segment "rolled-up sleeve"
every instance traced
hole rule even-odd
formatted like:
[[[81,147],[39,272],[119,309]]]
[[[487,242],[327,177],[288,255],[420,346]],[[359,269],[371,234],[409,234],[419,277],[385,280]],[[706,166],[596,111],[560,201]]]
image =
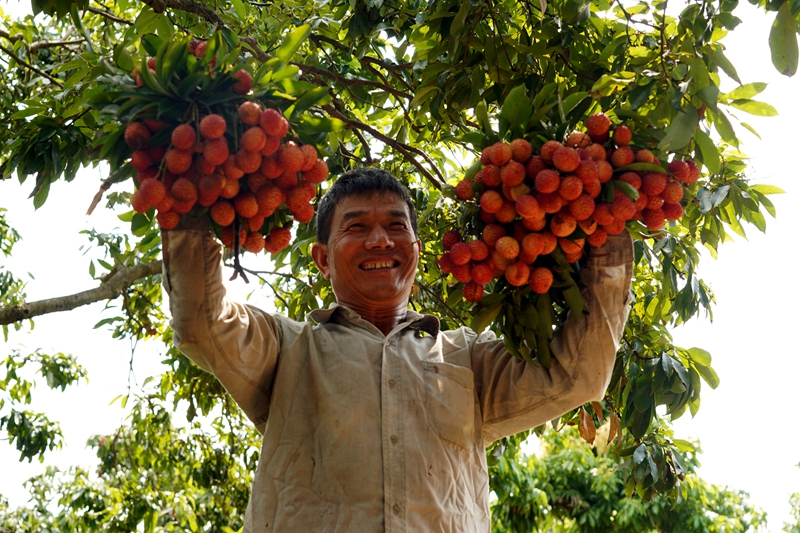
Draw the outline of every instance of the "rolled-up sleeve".
[[[633,256],[631,239],[625,231],[622,235],[610,237],[605,245],[592,251],[586,265],[580,272],[584,312],[576,321],[571,314],[551,341],[552,364],[550,369],[516,359],[507,352],[502,341],[486,334],[475,338],[471,356],[483,421],[484,440],[487,444],[497,439],[529,429],[553,419],[589,401],[602,399],[610,380],[616,355],[629,311]]]
[[[215,376],[258,429],[263,434],[269,408],[270,390],[277,362],[281,340],[281,323],[273,316],[254,307],[233,302],[227,299],[222,279],[222,249],[208,229],[182,229],[162,232],[163,262],[163,284],[169,299],[174,344],[178,349],[201,367]]]

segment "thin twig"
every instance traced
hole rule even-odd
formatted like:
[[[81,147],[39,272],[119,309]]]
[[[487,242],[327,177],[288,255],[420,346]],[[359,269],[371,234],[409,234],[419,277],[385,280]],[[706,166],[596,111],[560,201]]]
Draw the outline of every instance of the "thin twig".
[[[86,41],[83,39],[79,39],[75,40],[67,40],[51,41],[45,40],[32,43],[29,47],[29,50],[32,52],[39,50],[38,49],[55,47],[64,46],[76,45],[84,43]]]
[[[63,87],[63,83],[59,80],[29,63],[25,61],[20,58],[12,51],[8,49],[3,46],[0,46],[0,50],[1,50],[10,56],[14,59],[20,64],[24,66],[30,70],[46,78],[60,87]]]
[[[129,26],[134,24],[133,22],[117,16],[107,11],[103,10],[90,6],[87,9],[87,11],[100,15],[108,19],[118,23],[129,25]]]

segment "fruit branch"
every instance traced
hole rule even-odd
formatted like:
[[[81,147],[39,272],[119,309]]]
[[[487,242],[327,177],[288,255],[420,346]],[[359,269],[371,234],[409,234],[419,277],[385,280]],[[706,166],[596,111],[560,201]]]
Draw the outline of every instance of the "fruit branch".
[[[374,87],[386,91],[395,96],[409,100],[413,99],[411,94],[395,89],[390,86],[383,83],[369,80],[351,78],[347,78],[341,75],[322,68],[311,66],[296,62],[289,63],[298,67],[304,71],[313,74],[333,80],[346,85]]]
[[[32,43],[29,47],[29,51],[33,52],[39,49],[46,48],[64,46],[76,45],[84,43],[86,41],[83,39],[77,39],[75,40],[65,40],[53,41],[45,40]]]
[[[6,325],[46,314],[71,310],[81,306],[118,297],[132,282],[160,273],[162,268],[161,260],[140,264],[130,267],[121,268],[98,287],[85,291],[70,295],[0,308],[0,325]]]
[[[443,176],[436,166],[424,152],[416,148],[401,142],[384,134],[372,127],[359,121],[351,119],[347,117],[329,104],[322,107],[333,117],[338,118],[343,121],[352,128],[358,129],[369,133],[374,137],[400,152],[405,157],[436,187],[441,190],[445,180]],[[412,154],[416,154],[426,160],[437,175],[438,179],[431,174]]]
[[[117,16],[107,11],[103,10],[90,6],[87,9],[87,11],[100,15],[108,19],[118,23],[129,25],[133,25],[134,23],[130,21],[123,18]]]
[[[64,87],[63,86],[62,82],[52,76],[29,63],[23,60],[12,51],[7,48],[3,46],[0,46],[0,50],[6,53],[20,64],[24,66],[30,70],[46,78],[52,82],[60,87]]]
[[[22,33],[18,33],[12,36],[9,33],[4,30],[0,29],[0,37],[2,37],[12,42],[12,43],[17,41],[23,39],[24,37]]]

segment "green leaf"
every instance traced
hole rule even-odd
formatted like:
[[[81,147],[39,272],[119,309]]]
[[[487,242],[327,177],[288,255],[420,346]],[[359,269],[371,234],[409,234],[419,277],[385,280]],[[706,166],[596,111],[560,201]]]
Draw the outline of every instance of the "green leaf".
[[[716,389],[720,382],[719,378],[715,371],[709,366],[697,366],[697,371],[706,382],[712,389]]]
[[[678,450],[685,452],[695,452],[695,446],[690,442],[685,440],[679,439],[673,439],[672,442]]]
[[[784,190],[778,187],[770,185],[764,184],[756,184],[751,186],[751,188],[757,191],[762,194],[768,195],[773,194],[787,194]]]
[[[158,50],[163,44],[163,40],[154,34],[150,33],[141,36],[141,42],[144,49],[150,56],[154,56],[157,54]]]
[[[711,193],[706,187],[702,187],[698,189],[696,195],[697,199],[700,205],[700,209],[701,213],[705,214],[709,212],[713,207],[711,200]]]
[[[310,132],[330,132],[339,131],[345,128],[346,124],[339,119],[325,117],[323,118],[306,115],[302,115],[299,121],[303,130]]]
[[[722,45],[717,45],[714,50],[713,55],[714,60],[721,69],[730,77],[737,82],[741,84],[741,81],[735,68],[731,62],[727,58],[724,54]]]
[[[622,192],[632,200],[637,200],[639,196],[639,192],[629,183],[617,180],[612,180],[613,186]]]
[[[678,113],[668,128],[664,137],[658,144],[658,149],[665,152],[673,152],[681,150],[690,141],[694,134],[698,124],[698,118],[696,110],[693,106],[688,106],[688,111]]]
[[[463,2],[452,22],[450,28],[450,36],[457,36],[461,31],[463,29],[465,20],[467,16],[472,9],[472,3],[468,1]]]
[[[761,82],[755,82],[741,85],[728,93],[724,94],[719,97],[719,101],[728,101],[745,99],[749,99],[759,94],[765,90],[768,84]]]
[[[505,100],[499,114],[500,118],[505,120],[509,123],[511,132],[516,132],[521,126],[526,125],[532,114],[533,108],[525,86],[519,85],[511,90]]]
[[[279,60],[279,62],[274,70],[277,70],[287,63],[311,33],[311,27],[309,24],[305,24],[295,29],[293,32],[286,37],[280,47],[276,50],[275,55]]]
[[[246,10],[244,5],[241,0],[231,0],[232,5],[233,4],[236,15],[239,20],[243,22],[246,20]]]
[[[470,324],[470,328],[477,333],[481,333],[499,315],[503,308],[503,304],[496,304],[496,305],[485,307],[481,309],[474,315]]]
[[[294,105],[294,109],[291,116],[299,115],[315,105],[324,105],[328,103],[332,100],[327,87],[318,87],[304,94]]]
[[[114,60],[117,66],[123,70],[127,72],[131,72],[134,68],[134,63],[132,58],[129,52],[127,51],[124,43],[119,43],[114,50]]]
[[[797,72],[798,64],[798,56],[797,23],[791,9],[789,0],[784,0],[777,12],[776,17],[771,28],[769,38],[769,43],[773,65],[782,74],[788,76],[792,76]]]
[[[690,357],[697,365],[704,366],[706,367],[710,365],[712,359],[711,354],[707,351],[696,347],[692,347],[687,350]]]
[[[695,132],[695,141],[702,157],[703,162],[711,174],[717,174],[720,169],[720,156],[717,147],[711,139],[702,129],[698,128]]]
[[[753,100],[734,100],[729,103],[731,106],[753,115],[760,116],[777,116],[778,112],[774,107],[767,103]]]

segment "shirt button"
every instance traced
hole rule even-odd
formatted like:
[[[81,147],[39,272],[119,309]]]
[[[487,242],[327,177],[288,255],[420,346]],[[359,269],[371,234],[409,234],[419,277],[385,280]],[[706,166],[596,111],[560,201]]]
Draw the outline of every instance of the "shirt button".
[[[396,515],[400,513],[400,508],[398,504],[394,504],[392,508],[393,511]]]
[[[393,445],[396,444],[397,444],[398,438],[396,436],[392,435],[390,438],[390,440]]]
[[[394,388],[396,384],[394,380],[390,380],[389,379],[388,384],[390,388]]]

